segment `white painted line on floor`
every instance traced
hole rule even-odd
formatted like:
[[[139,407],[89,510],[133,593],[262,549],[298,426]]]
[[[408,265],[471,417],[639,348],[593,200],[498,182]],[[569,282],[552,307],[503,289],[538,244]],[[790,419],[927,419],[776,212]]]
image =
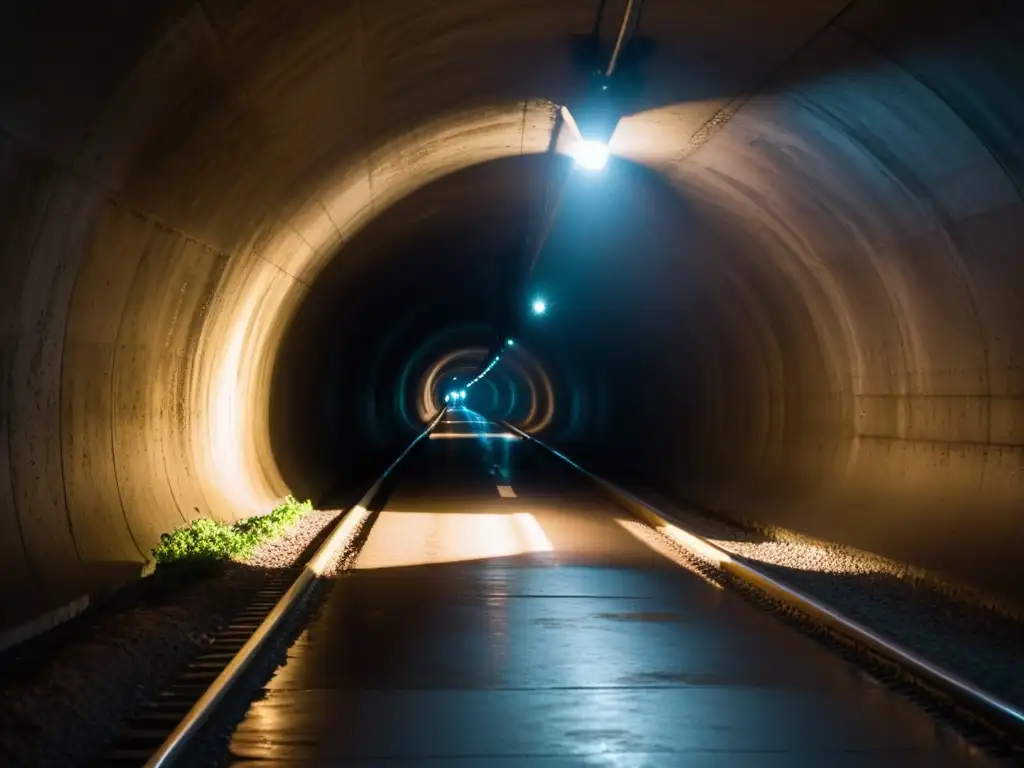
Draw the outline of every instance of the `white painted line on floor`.
[[[511,486],[503,485],[496,485],[499,495],[503,498],[516,498],[517,496]]]
[[[432,432],[429,436],[429,440],[442,439],[461,439],[484,438],[500,438],[510,440],[519,440],[518,436],[511,433],[481,433],[477,432],[461,433],[442,433]]]

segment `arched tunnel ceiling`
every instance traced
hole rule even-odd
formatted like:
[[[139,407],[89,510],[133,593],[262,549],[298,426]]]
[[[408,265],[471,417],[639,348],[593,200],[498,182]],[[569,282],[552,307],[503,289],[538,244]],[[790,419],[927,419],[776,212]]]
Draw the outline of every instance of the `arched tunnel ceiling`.
[[[515,241],[550,163],[527,159],[548,150],[557,105],[572,99],[585,82],[571,43],[592,32],[595,0],[334,1],[50,2],[19,5],[3,28],[0,163],[5,215],[0,220],[0,577],[29,611],[133,573],[161,532],[201,514],[228,520],[267,509],[286,491],[282,442],[273,440],[273,392],[303,391],[311,347],[286,343],[307,315],[333,318],[359,354],[400,361],[417,333],[476,321],[495,272],[481,260],[458,280],[430,281],[477,251],[498,252]],[[620,230],[607,224],[603,263],[613,269],[625,252],[641,265],[595,282],[589,300],[609,334],[598,343],[584,320],[528,330],[529,341],[571,407],[552,420],[551,437],[644,470],[667,490],[705,505],[861,545],[1001,589],[1022,543],[1022,208],[1024,107],[1018,85],[1024,29],[1020,2],[673,2],[646,0],[640,23],[642,85],[611,144],[616,153],[661,175],[648,207],[634,205]],[[345,302],[395,322],[379,338],[407,339],[385,354],[344,310]],[[639,313],[616,296],[647,296],[643,334],[627,332]],[[600,37],[608,45],[624,3],[608,1]],[[344,439],[357,447],[373,430],[355,418]],[[460,186],[458,171],[482,164],[491,170]],[[337,371],[363,371],[365,360],[336,357]],[[545,280],[557,289],[560,276],[549,259]]]

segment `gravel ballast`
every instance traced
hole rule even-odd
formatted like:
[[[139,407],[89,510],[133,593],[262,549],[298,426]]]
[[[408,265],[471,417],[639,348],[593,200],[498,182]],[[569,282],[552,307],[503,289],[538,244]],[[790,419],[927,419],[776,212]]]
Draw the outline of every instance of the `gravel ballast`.
[[[746,560],[776,578],[820,600],[849,617],[1016,706],[1024,709],[1024,621],[1019,606],[944,580],[934,574],[863,551],[806,537],[784,529],[733,524],[722,518],[677,505],[648,488],[636,488],[636,495],[675,518],[685,529]]]
[[[264,543],[244,562],[251,567],[275,569],[289,567],[303,562],[303,554],[312,555],[307,550],[341,514],[339,510],[314,510],[295,523],[281,537]]]
[[[32,641],[1,655],[3,691],[0,695],[0,766],[69,766],[87,764],[118,734],[124,720],[181,670],[201,651],[215,632],[243,606],[273,571],[303,563],[341,512],[337,510],[313,511],[291,526],[285,534],[261,545],[245,563],[225,563],[215,574],[186,583],[171,583],[158,574],[128,588],[127,594],[77,618],[74,627],[63,628],[70,636],[44,659],[33,658]]]
[[[71,766],[89,763],[118,732],[125,718],[171,679],[204,647],[208,640],[274,571],[301,563],[315,549],[339,514],[337,509],[311,512],[276,540],[264,544],[244,563],[227,563],[218,574],[172,589],[157,576],[144,580],[127,599],[82,615],[72,641],[60,646],[45,662],[18,666],[17,654],[1,654],[3,689],[0,699],[0,766]],[[781,530],[737,525],[721,518],[676,505],[648,489],[636,488],[637,495],[673,516],[683,526],[927,658],[1019,706],[1024,705],[1024,623],[1017,608],[885,558]],[[637,523],[645,538],[661,536]],[[353,553],[344,548],[338,560],[343,564]]]

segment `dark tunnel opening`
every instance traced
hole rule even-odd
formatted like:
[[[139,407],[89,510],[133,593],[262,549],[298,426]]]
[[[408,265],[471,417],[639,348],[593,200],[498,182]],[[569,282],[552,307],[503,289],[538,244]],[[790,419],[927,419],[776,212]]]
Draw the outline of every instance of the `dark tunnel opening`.
[[[595,3],[474,0],[437,5],[390,0],[378,3],[159,3],[143,9],[112,1],[96,5],[36,4],[5,25],[0,179],[6,212],[0,221],[0,585],[23,598],[5,622],[138,570],[161,533],[201,515],[229,521],[267,510],[287,492],[328,501],[385,465],[441,406],[452,377],[472,379],[500,351],[504,359],[469,397],[491,417],[509,418],[574,456],[635,477],[693,505],[871,550],[1020,600],[1024,538],[1024,202],[1024,106],[1015,74],[1023,68],[1024,13],[1020,2],[724,3],[646,3],[637,46],[622,64],[637,76],[603,174],[578,173],[551,140],[559,107],[575,100],[587,75],[574,62],[574,43],[591,32]],[[561,177],[567,189],[533,271],[518,284]],[[550,302],[544,317],[531,317],[525,302],[536,293]]]

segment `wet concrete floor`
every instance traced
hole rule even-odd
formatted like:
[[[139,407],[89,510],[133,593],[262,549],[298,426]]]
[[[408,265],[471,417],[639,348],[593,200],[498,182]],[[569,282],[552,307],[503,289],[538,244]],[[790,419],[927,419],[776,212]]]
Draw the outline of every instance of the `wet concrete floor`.
[[[727,591],[713,587],[666,556],[627,514],[610,504],[568,466],[467,409],[448,413],[433,439],[422,441],[407,462],[352,571],[338,578],[317,616],[235,732],[231,742],[232,766],[428,766],[642,768],[648,766],[859,766],[905,768],[994,764],[907,700],[890,692],[833,654]]]

